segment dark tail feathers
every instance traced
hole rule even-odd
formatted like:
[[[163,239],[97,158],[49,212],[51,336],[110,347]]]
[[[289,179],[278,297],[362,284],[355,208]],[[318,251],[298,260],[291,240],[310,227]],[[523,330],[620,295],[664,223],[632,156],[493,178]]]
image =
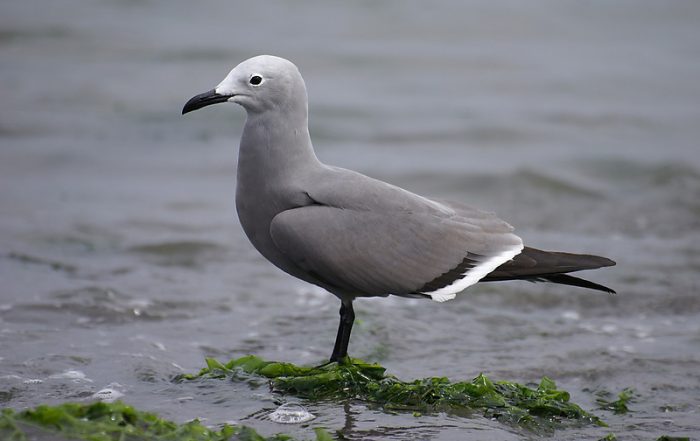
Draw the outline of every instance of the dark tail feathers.
[[[570,272],[593,269],[615,265],[615,262],[607,258],[599,256],[545,251],[529,247],[525,247],[522,252],[510,261],[505,263],[482,279],[482,281],[525,280],[536,282],[548,282],[597,290],[614,294],[615,291],[605,286],[566,274]]]
[[[603,285],[598,284],[584,279],[568,275],[569,274],[555,274],[548,276],[544,276],[538,279],[527,279],[536,282],[541,281],[572,286],[575,286],[605,292],[612,294],[616,294],[616,291]]]

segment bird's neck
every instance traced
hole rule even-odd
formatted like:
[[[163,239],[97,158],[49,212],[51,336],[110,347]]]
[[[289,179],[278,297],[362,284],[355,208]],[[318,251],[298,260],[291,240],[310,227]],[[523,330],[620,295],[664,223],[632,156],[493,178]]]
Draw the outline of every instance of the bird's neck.
[[[243,132],[240,145],[238,164],[238,179],[258,180],[274,178],[278,182],[282,182],[288,178],[293,178],[301,168],[313,167],[321,164],[316,156],[311,143],[308,127],[306,112],[296,113],[296,119],[278,110],[274,110],[279,114],[249,114]]]

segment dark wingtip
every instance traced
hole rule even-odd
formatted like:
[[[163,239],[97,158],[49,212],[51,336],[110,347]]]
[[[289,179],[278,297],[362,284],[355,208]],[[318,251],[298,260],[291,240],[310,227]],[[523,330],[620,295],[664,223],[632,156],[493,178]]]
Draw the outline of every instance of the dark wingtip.
[[[601,257],[602,265],[604,267],[615,266],[616,264],[616,262],[608,258]]]
[[[577,263],[582,267],[572,270],[573,271],[592,269],[614,266],[616,265],[616,262],[608,258],[600,256],[594,255],[579,254],[561,253],[557,253],[555,254],[566,255],[573,258],[580,259]]]

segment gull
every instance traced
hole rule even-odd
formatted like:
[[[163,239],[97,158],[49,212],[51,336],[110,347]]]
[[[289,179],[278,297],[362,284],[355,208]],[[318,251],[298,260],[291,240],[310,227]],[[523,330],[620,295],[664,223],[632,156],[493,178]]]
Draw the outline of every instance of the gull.
[[[430,199],[356,172],[322,163],[315,154],[308,129],[308,101],[305,83],[297,67],[287,59],[262,54],[241,62],[213,89],[193,97],[184,105],[183,114],[217,103],[232,102],[244,107],[247,116],[241,138],[237,171],[236,208],[243,230],[254,247],[270,262],[290,275],[325,289],[340,300],[340,321],[330,363],[347,359],[349,341],[354,319],[353,301],[359,297],[380,297],[395,296],[446,301],[478,282],[521,280],[569,285],[613,293],[609,288],[566,273],[616,265],[612,260],[599,256],[546,251],[524,246],[522,239],[513,233],[513,227],[493,214],[459,203]]]

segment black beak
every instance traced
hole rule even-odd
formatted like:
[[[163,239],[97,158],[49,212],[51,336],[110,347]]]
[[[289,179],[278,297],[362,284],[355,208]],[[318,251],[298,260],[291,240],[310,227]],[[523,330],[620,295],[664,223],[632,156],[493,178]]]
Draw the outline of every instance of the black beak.
[[[187,113],[201,108],[210,105],[218,103],[226,102],[233,95],[223,95],[216,93],[214,89],[195,96],[188,101],[184,106],[182,112],[183,115]]]

